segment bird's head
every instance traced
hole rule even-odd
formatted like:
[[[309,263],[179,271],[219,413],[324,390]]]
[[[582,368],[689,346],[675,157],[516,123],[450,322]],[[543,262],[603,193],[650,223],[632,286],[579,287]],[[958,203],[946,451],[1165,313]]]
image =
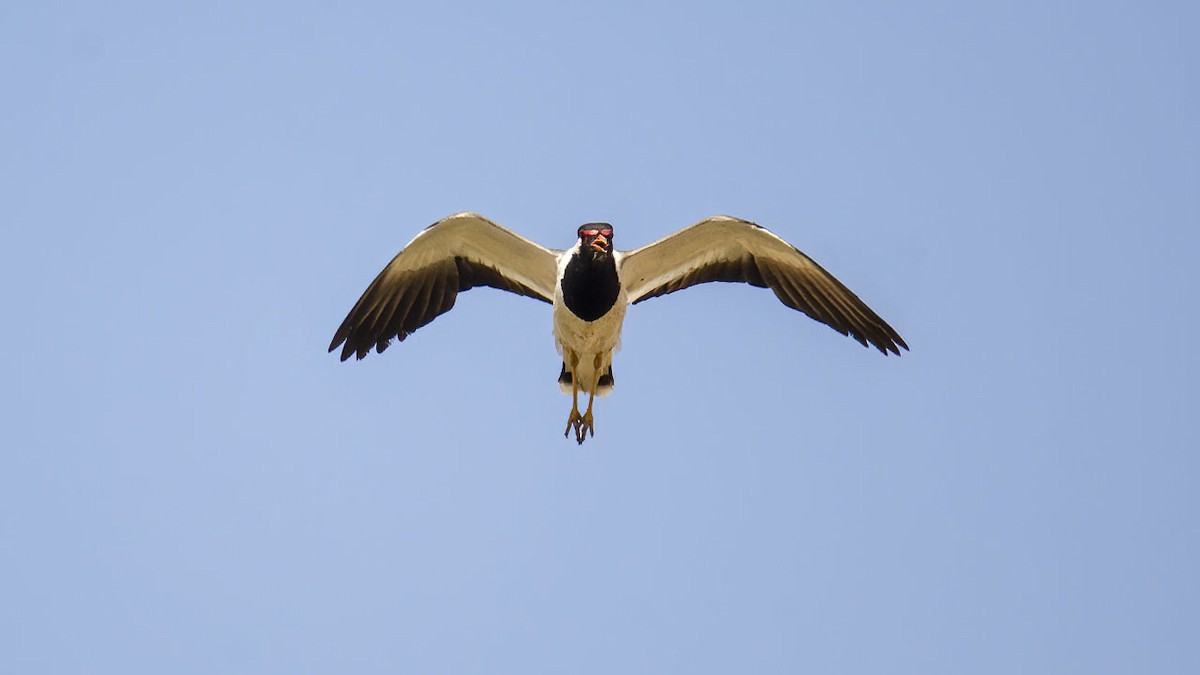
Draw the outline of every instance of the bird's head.
[[[591,250],[594,258],[599,258],[611,254],[613,233],[612,226],[606,223],[589,223],[579,227],[578,234],[580,241],[580,251]]]

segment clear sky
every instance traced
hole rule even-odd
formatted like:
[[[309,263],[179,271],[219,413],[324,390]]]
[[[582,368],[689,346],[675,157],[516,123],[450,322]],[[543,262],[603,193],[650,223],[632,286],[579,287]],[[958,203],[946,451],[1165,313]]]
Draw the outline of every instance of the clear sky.
[[[0,6],[0,176],[3,448],[0,452],[0,672],[9,673],[1193,673],[1200,672],[1200,533],[1196,251],[1200,242],[1200,8],[1187,2],[700,2],[478,3],[12,2]],[[596,436],[581,447],[561,436],[570,401],[559,392],[548,305],[485,288],[461,295],[456,309],[382,355],[344,364],[324,351],[337,325],[371,278],[420,228],[456,211],[475,210],[549,247],[569,247],[580,222],[611,221],[619,248],[634,248],[713,213],[729,213],[760,222],[817,259],[887,319],[913,349],[888,359],[786,308],[763,289],[712,283],[630,308],[612,396],[597,403]]]

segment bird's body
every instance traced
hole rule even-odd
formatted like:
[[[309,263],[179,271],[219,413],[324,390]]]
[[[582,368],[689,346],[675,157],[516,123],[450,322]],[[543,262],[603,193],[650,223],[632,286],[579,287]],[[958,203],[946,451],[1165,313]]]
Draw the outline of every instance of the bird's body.
[[[571,393],[572,380],[578,381],[582,391],[592,393],[592,381],[598,381],[596,395],[605,396],[612,390],[611,372],[607,382],[600,382],[592,361],[581,356],[600,354],[599,375],[611,371],[613,355],[620,345],[620,335],[627,307],[627,295],[618,282],[614,294],[588,293],[572,286],[587,288],[602,274],[612,274],[611,280],[617,282],[616,266],[609,266],[594,276],[590,274],[576,278],[567,272],[573,253],[567,250],[560,258],[560,267],[564,273],[560,274],[553,302],[553,331],[556,347],[563,360],[564,367],[560,382],[564,393]],[[578,356],[578,365],[573,370],[569,364]],[[573,304],[567,301],[568,296],[574,299]]]
[[[401,340],[453,307],[457,293],[483,284],[552,303],[554,341],[563,361],[558,383],[574,400],[565,433],[574,431],[579,444],[593,431],[593,397],[608,394],[613,388],[612,362],[628,305],[708,281],[735,281],[772,289],[780,301],[887,355],[908,347],[896,332],[840,282],[804,254],[770,232],[750,222],[727,216],[713,216],[640,249],[621,253],[612,247],[613,228],[605,222],[581,225],[574,248],[553,251],[532,243],[474,213],[460,213],[438,222],[421,232],[380,272],[339,327],[329,351],[343,345],[341,359],[384,351],[394,337]],[[577,398],[581,391],[589,395],[586,411],[580,415]]]

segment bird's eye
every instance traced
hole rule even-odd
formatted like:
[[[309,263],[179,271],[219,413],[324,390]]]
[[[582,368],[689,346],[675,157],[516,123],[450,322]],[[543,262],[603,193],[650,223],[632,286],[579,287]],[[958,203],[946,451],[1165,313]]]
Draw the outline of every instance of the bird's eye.
[[[596,229],[580,229],[580,236],[594,237],[598,235],[600,231]]]
[[[610,228],[605,228],[601,230],[600,229],[600,233],[606,237],[611,238],[614,231]]]

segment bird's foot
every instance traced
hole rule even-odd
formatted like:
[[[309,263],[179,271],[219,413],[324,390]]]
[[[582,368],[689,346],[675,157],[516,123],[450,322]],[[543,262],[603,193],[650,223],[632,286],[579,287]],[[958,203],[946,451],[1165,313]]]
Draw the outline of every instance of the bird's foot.
[[[590,409],[582,415],[576,425],[576,434],[577,444],[581,445],[589,434],[594,437],[594,418]]]
[[[590,434],[594,437],[594,418],[590,410],[581,415],[577,409],[573,409],[569,416],[568,422],[564,431],[564,437],[568,436],[573,429],[578,444],[582,444],[586,437]]]
[[[578,435],[578,430],[582,420],[582,416],[579,412],[577,408],[573,408],[570,413],[566,427],[564,431],[564,437],[567,437],[573,428],[576,432],[577,437]]]

